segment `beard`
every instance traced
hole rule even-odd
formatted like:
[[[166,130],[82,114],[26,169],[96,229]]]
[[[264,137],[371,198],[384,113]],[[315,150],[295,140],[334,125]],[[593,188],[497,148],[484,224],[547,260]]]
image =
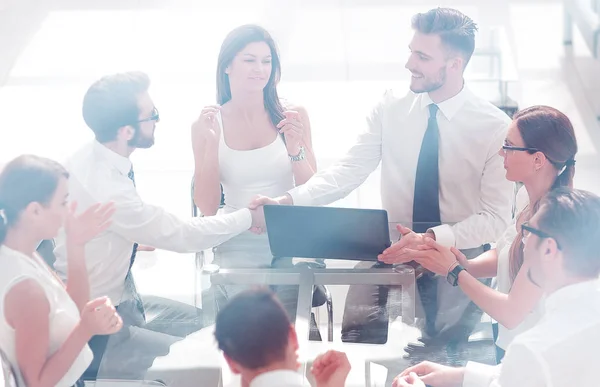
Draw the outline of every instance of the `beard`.
[[[135,131],[134,137],[128,142],[128,146],[134,148],[145,149],[149,148],[153,146],[155,141],[154,136],[154,127],[151,135],[147,136],[143,133],[141,129],[139,124],[134,127]]]
[[[418,86],[413,85],[411,81],[410,90],[415,93],[426,93],[431,92],[437,90],[442,87],[445,83],[447,74],[446,68],[444,65],[439,71],[437,77],[434,78],[430,77],[428,78],[424,77],[421,79],[422,85]]]

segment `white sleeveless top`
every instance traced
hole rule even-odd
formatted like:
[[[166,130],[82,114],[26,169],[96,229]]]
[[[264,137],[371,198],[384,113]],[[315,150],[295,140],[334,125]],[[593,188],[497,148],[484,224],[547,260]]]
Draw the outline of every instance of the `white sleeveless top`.
[[[14,369],[20,382],[25,385],[17,363],[15,340],[15,331],[6,320],[4,308],[5,297],[13,286],[26,279],[33,279],[42,287],[46,294],[50,306],[49,321],[49,345],[47,358],[57,351],[71,333],[80,320],[79,310],[63,286],[53,275],[38,255],[33,259],[19,252],[2,245],[0,251],[0,345]],[[93,359],[93,355],[87,343],[69,370],[55,386],[66,387],[74,385],[87,368]]]
[[[512,286],[512,281],[510,275],[510,249],[515,238],[520,238],[520,233],[517,232],[515,222],[508,227],[497,243],[496,247],[498,256],[497,273],[497,290],[505,294],[509,293]],[[507,350],[508,346],[517,335],[531,328],[538,322],[542,315],[544,302],[542,298],[534,308],[518,326],[511,330],[498,323],[498,336],[496,343],[501,349]]]
[[[221,133],[219,147],[219,157],[220,179],[223,189],[225,206],[219,213],[229,213],[239,209],[246,208],[256,195],[262,195],[270,197],[278,197],[295,187],[291,160],[289,158],[285,144],[281,136],[277,135],[273,142],[264,147],[252,150],[234,150],[228,147],[225,141],[221,115],[219,111],[216,117],[221,128]]]

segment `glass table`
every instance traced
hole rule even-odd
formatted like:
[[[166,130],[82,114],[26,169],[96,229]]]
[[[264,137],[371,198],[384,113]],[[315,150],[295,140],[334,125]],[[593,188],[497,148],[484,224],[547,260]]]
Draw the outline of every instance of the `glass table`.
[[[310,368],[314,358],[330,348],[346,352],[353,366],[346,386],[377,386],[390,385],[393,377],[409,366],[425,360],[456,366],[464,365],[469,359],[495,365],[495,351],[490,318],[479,317],[475,327],[463,342],[454,340],[452,333],[428,340],[423,332],[422,310],[413,267],[406,265],[386,266],[372,263],[356,266],[359,262],[333,259],[289,258],[273,259],[269,252],[267,237],[243,234],[218,248],[197,256],[195,273],[189,273],[196,285],[194,301],[202,311],[203,328],[189,334],[184,338],[160,334],[148,335],[144,326],[125,327],[122,332],[110,337],[105,355],[100,365],[97,384],[110,385],[110,381],[116,379],[136,380],[145,384],[160,381],[167,385],[188,386],[239,386],[239,380],[230,372],[214,340],[214,319],[220,308],[238,292],[257,286],[271,287],[289,313],[297,331],[300,347],[298,354],[307,386],[311,385]],[[365,289],[385,290],[386,299],[366,314],[379,316],[376,327],[381,334],[374,339],[360,335],[361,329],[347,324],[351,317],[361,319],[365,314],[365,305],[361,304]],[[326,288],[325,302],[313,304],[314,287]],[[397,240],[396,223],[390,223],[391,239]],[[182,324],[187,322],[174,319],[165,323],[173,325]],[[152,325],[152,316],[146,315],[148,326]],[[228,262],[224,262],[223,255],[234,258]]]

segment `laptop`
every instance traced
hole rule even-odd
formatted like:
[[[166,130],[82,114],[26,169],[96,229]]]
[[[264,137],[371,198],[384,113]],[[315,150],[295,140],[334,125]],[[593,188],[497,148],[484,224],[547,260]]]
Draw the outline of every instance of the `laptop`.
[[[377,256],[391,245],[387,212],[383,210],[323,207],[272,205],[266,205],[264,211],[271,252],[275,258],[287,257],[335,259],[371,261],[377,261]]]

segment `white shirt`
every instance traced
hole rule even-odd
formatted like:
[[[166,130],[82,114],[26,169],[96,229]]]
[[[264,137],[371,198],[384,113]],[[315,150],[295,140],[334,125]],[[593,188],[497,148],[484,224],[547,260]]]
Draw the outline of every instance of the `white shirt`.
[[[194,218],[190,221],[183,221],[159,207],[143,202],[128,175],[132,167],[130,160],[110,150],[94,140],[70,158],[65,164],[70,174],[69,185],[70,200],[78,202],[78,212],[96,203],[115,202],[116,208],[110,228],[95,238],[86,245],[86,259],[92,298],[108,295],[115,306],[119,304],[124,290],[124,280],[128,271],[134,242],[180,253],[200,251],[217,245],[250,228],[252,219],[248,208],[222,216]],[[62,231],[56,240],[56,256],[55,269],[66,280],[67,262],[65,247],[65,235]]]
[[[305,385],[303,376],[300,373],[289,370],[276,370],[261,374],[253,379],[250,383],[248,387],[300,387]]]
[[[15,330],[7,323],[4,311],[5,298],[9,291],[17,284],[25,280],[34,280],[44,291],[50,308],[49,317],[49,345],[46,358],[52,356],[64,343],[80,320],[79,310],[63,286],[40,258],[36,256],[32,258],[5,246],[0,246],[0,293],[0,347],[15,371],[15,377],[20,381],[20,385],[25,385],[20,371],[16,353]],[[93,355],[87,343],[81,350],[66,373],[56,385],[58,387],[68,387],[73,385],[83,374],[93,359]]]
[[[256,195],[260,194],[269,197],[278,197],[294,187],[294,178],[292,166],[285,144],[281,136],[274,132],[274,141],[261,148],[249,150],[239,150],[231,149],[226,143],[224,134],[220,135],[219,148],[219,162],[220,180],[223,186],[223,191],[225,199],[225,206],[220,213],[229,213],[241,208],[246,208]],[[218,122],[221,127],[221,133],[224,133],[220,111],[217,115]]]
[[[506,180],[502,157],[497,154],[503,143],[510,119],[507,115],[487,101],[476,96],[465,86],[457,95],[439,104],[437,119],[440,137],[439,146],[440,202],[441,219],[444,225],[433,228],[439,243],[464,249],[474,248],[497,239],[510,223],[513,185]],[[417,94],[411,92],[401,100],[388,93],[367,119],[368,127],[344,158],[331,167],[316,174],[305,184],[289,191],[295,205],[326,205],[344,197],[363,183],[381,162],[381,191],[383,208],[387,210],[389,221],[411,225],[417,162],[429,115],[428,106],[432,101],[427,93]]]
[[[462,387],[537,387],[592,386],[600,384],[600,380],[596,368],[600,362],[600,358],[597,352],[600,347],[600,281],[593,280],[562,288],[547,296],[545,303],[545,314],[536,326],[516,337],[510,346],[501,365],[492,366],[468,362]]]

